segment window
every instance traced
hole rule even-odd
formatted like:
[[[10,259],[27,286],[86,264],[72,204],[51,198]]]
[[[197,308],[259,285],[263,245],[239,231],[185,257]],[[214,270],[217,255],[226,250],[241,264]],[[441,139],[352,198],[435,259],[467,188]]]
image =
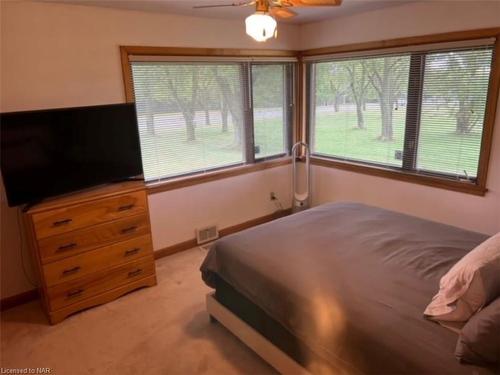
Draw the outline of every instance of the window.
[[[131,62],[131,69],[139,127],[145,179],[149,181],[201,173],[227,167],[248,164],[274,157],[287,155],[290,147],[292,74],[292,64],[287,62],[255,62],[207,59],[193,58],[191,62],[165,58],[160,61],[141,58]]]
[[[255,158],[260,159],[285,154],[291,142],[291,130],[288,124],[290,123],[292,115],[292,101],[290,97],[293,90],[288,86],[292,83],[291,76],[292,70],[290,65],[276,64],[253,64],[252,69],[253,118],[254,123],[255,153]]]
[[[330,56],[318,58],[310,57],[307,64],[308,74],[309,141],[312,146],[313,155],[346,163],[386,169],[418,176],[425,176],[471,184],[476,184],[479,170],[488,93],[493,56],[492,42],[483,42],[467,47],[442,47],[434,45],[432,50],[422,47],[399,52],[358,53],[340,57]]]
[[[313,126],[312,148],[315,154],[346,160],[353,160],[390,166],[402,167],[402,154],[403,146],[410,56],[393,56],[335,61],[313,64],[314,87]]]
[[[420,58],[424,71],[421,106],[421,119],[417,135],[418,143],[416,162],[416,168],[420,171],[438,172],[452,176],[474,179],[477,175],[483,128],[492,55],[492,50],[488,49],[457,51],[441,53],[430,53]]]

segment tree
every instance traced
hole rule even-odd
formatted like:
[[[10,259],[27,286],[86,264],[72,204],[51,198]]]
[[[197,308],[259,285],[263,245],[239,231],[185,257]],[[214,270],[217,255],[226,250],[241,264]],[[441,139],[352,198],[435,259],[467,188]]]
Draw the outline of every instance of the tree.
[[[370,84],[367,71],[366,62],[358,60],[346,63],[343,65],[348,73],[349,79],[349,88],[356,106],[357,120],[357,129],[365,129],[363,112],[364,110],[367,91]]]
[[[134,85],[135,89],[136,104],[138,115],[145,119],[147,132],[150,135],[156,135],[156,131],[154,121],[154,110],[157,100],[157,82],[158,78],[161,74],[160,70],[158,66],[147,67],[147,74],[143,73],[144,66],[137,66],[133,68],[137,78]]]
[[[454,51],[428,55],[426,61],[426,79],[429,83],[426,87],[426,98],[438,103],[443,99],[446,107],[455,119],[455,132],[462,135],[471,133],[474,128],[483,121],[486,96],[489,78],[491,57],[491,51]]]
[[[349,89],[348,78],[342,62],[329,62],[327,63],[320,63],[316,64],[316,88],[317,102],[329,104],[333,104],[335,113],[339,111],[341,102]]]
[[[340,104],[341,101],[344,96],[345,92],[342,81],[336,81],[332,79],[329,80],[330,92],[332,93],[334,102],[333,100],[334,110],[335,112],[339,112]]]
[[[229,110],[223,95],[221,92],[219,95],[220,96],[219,100],[220,106],[219,106],[221,115],[222,125],[221,130],[224,134],[224,132],[228,132],[228,114]]]
[[[278,108],[283,106],[283,91],[284,93],[283,83],[284,67],[281,65],[256,65],[252,66],[252,81],[253,103],[253,108]]]
[[[200,71],[198,66],[183,66],[176,65],[172,66],[165,66],[165,79],[169,92],[171,95],[178,108],[182,113],[185,121],[187,142],[196,140],[195,127],[194,118],[195,120],[196,107],[198,102],[199,88],[199,81]]]
[[[203,108],[205,116],[205,125],[210,125],[210,109],[214,104],[215,100],[216,102],[218,98],[214,98],[214,78],[212,72],[208,66],[200,67],[199,89],[199,93],[198,98],[200,107]]]
[[[190,66],[159,63],[146,66],[134,66],[135,78],[136,100],[139,114],[146,115],[146,123],[149,133],[154,135],[155,133],[153,117],[155,112],[161,111],[161,113],[176,111],[180,111],[183,116],[186,128],[186,137],[188,141],[192,141],[196,139],[195,130],[195,115],[198,104],[199,88],[199,66]]]
[[[212,73],[221,93],[223,100],[231,114],[232,119],[235,132],[234,139],[235,146],[239,147],[242,145],[243,137],[244,114],[241,87],[240,83],[242,78],[243,73],[242,68],[239,66],[227,66],[222,70],[217,66],[212,66]]]
[[[375,90],[377,94],[381,112],[381,132],[378,139],[382,141],[393,141],[393,107],[402,92],[403,88],[407,83],[409,60],[408,56],[387,56],[380,58],[374,58],[367,61],[367,66],[369,69],[369,79],[372,86]]]

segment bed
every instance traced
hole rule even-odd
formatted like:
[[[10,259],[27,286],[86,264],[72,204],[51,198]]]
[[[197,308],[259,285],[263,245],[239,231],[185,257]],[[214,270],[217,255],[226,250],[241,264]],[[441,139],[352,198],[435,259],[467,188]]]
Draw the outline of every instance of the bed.
[[[446,374],[494,373],[493,369],[462,365],[453,357],[458,334],[424,318],[423,311],[437,290],[440,277],[465,254],[486,239],[485,235],[358,203],[331,203],[305,211],[225,237],[214,243],[201,267],[203,281],[216,290],[213,300],[303,368],[315,372],[323,372],[327,369],[345,373],[407,373],[418,374],[427,373]]]

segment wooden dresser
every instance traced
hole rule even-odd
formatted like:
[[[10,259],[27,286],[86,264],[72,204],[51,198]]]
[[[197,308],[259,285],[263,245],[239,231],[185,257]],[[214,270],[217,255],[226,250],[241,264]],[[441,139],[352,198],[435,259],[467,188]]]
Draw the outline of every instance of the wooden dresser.
[[[74,312],[113,300],[126,293],[141,287],[156,285],[156,279],[146,191],[143,182],[125,182],[111,185],[47,201],[32,207],[24,214],[30,246],[34,253],[39,275],[42,303],[51,323],[55,324]]]

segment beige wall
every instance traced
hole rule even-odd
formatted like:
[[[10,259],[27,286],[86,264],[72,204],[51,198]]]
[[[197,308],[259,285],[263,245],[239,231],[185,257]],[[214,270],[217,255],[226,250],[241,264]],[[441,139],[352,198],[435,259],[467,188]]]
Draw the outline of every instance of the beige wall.
[[[0,94],[0,110],[5,111],[72,106],[121,102],[125,101],[118,45],[138,45],[161,46],[246,48],[294,49],[299,41],[298,28],[281,25],[278,39],[264,44],[258,43],[246,36],[242,21],[199,18],[83,6],[20,1],[2,1],[1,38],[2,45],[1,62],[2,84]]]
[[[250,220],[276,211],[276,206],[269,198],[270,192],[274,190],[282,203],[288,207],[291,205],[290,179],[291,181],[290,167],[286,166],[217,181],[194,186],[165,193],[155,194],[149,197],[150,210],[153,234],[154,248],[158,249],[193,238],[195,228],[216,224],[219,228],[223,228]]]
[[[500,1],[485,0],[432,0],[430,1],[417,1],[401,5],[363,13],[347,17],[333,19],[321,22],[305,24],[300,26],[300,50],[368,41],[376,41],[395,38],[464,30],[499,26]]]
[[[90,7],[46,3],[1,1],[1,59],[0,112],[121,102],[125,101],[118,45],[247,48],[296,49],[298,41],[298,27],[281,25],[278,39],[264,44],[259,44],[246,36],[241,21],[207,19]],[[158,249],[193,238],[195,227],[213,224],[223,228],[271,213],[276,209],[269,199],[269,191],[275,191],[284,203],[290,201],[289,167],[280,167],[151,196],[150,203],[154,248]],[[6,208],[5,197],[2,191],[1,262],[1,297],[5,298],[32,288],[23,275],[21,265],[20,240],[15,209]],[[24,259],[28,267],[30,259]]]
[[[479,197],[402,182],[322,167],[314,167],[314,200],[316,204],[332,201],[359,201],[486,233],[494,233],[500,231],[500,109],[497,115],[489,177],[487,183],[489,191],[485,197]],[[310,24],[301,25],[301,49],[305,49],[418,35],[500,26],[500,1],[430,1],[412,3],[333,20]]]

